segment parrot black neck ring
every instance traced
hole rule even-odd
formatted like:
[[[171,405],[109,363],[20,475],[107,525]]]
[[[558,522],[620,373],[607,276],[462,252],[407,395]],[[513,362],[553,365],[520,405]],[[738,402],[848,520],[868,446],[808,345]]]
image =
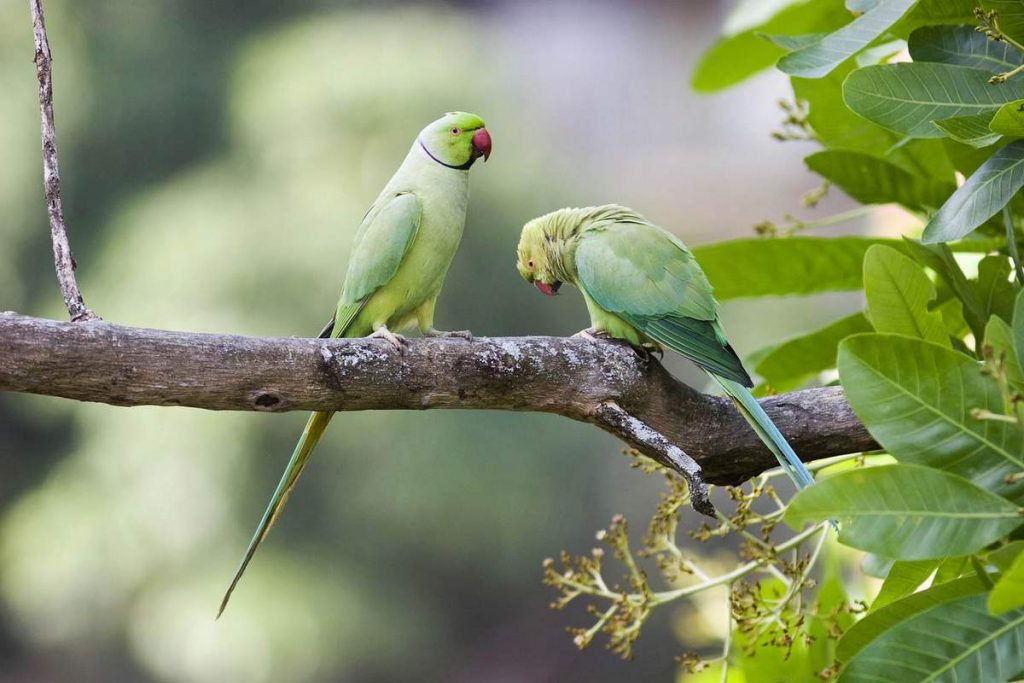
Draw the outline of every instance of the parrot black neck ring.
[[[469,170],[477,158],[472,155],[463,165],[455,165],[446,163],[434,156],[422,141],[421,139],[417,139],[417,141],[423,150],[432,160],[441,165],[456,170]]]

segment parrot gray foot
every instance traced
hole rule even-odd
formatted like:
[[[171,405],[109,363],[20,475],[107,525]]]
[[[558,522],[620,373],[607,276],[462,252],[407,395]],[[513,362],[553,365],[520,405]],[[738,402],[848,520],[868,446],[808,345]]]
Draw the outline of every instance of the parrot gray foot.
[[[596,342],[610,339],[609,334],[591,327],[580,331],[572,336],[575,338],[580,338],[588,340],[592,342]]]
[[[422,332],[423,336],[434,338],[460,338],[465,339],[468,341],[473,341],[474,337],[470,330],[446,331],[442,331],[430,328]]]
[[[369,338],[378,338],[386,341],[396,350],[400,353],[404,353],[405,348],[408,343],[404,336],[391,332],[386,326],[382,326],[369,335]]]

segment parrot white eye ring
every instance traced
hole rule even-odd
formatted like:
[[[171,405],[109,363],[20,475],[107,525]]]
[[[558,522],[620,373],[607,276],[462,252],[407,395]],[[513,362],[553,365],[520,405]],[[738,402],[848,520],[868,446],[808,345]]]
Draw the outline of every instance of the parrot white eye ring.
[[[461,131],[458,127],[453,127],[450,132],[454,136],[458,135]]]
[[[528,268],[533,269],[534,265],[534,264],[533,260],[529,260],[527,263]]]

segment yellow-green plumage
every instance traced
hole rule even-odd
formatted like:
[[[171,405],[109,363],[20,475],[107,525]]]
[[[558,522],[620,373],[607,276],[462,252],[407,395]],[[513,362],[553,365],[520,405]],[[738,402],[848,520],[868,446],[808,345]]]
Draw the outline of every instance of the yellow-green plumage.
[[[524,226],[518,249],[517,267],[521,275],[547,294],[555,294],[561,283],[571,283],[581,290],[591,316],[592,332],[626,340],[636,346],[666,346],[702,367],[720,384],[761,439],[775,455],[786,472],[802,488],[814,480],[749,390],[752,381],[729,343],[720,324],[711,286],[691,253],[680,240],[626,207],[611,205],[573,209],[564,209],[539,217]]]
[[[342,292],[333,318],[320,336],[325,337],[362,337],[376,333],[395,341],[392,331],[415,325],[425,334],[438,334],[433,328],[434,307],[446,274],[463,234],[468,197],[468,170],[479,156],[490,156],[490,138],[479,116],[455,111],[428,125],[418,136],[402,164],[365,215],[358,229]],[[334,414],[314,411],[310,417],[221,604],[218,616],[222,613],[254,553],[275,522],[299,476]]]

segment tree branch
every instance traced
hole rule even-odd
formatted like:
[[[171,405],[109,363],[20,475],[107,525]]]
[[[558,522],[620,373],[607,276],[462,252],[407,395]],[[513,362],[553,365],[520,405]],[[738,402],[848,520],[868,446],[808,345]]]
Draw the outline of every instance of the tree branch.
[[[96,318],[95,314],[86,307],[75,277],[75,263],[66,234],[61,197],[53,107],[52,76],[52,60],[46,30],[41,0],[29,0],[34,33],[35,53],[34,59],[39,85],[42,151],[44,176],[44,190],[47,206],[57,279],[68,311],[72,321],[82,321]]]
[[[737,484],[777,464],[727,399],[702,394],[676,380],[654,358],[641,358],[626,344],[570,338],[536,337],[457,339],[413,339],[402,356],[383,341],[367,339],[256,338],[129,328],[98,321],[80,325],[41,319],[0,312],[0,391],[24,392],[119,405],[188,406],[207,409],[279,411],[459,408],[549,412],[597,425],[685,475],[687,454],[700,466],[708,483]],[[811,460],[878,448],[854,414],[839,387],[795,391],[763,400],[765,409],[804,459]]]

